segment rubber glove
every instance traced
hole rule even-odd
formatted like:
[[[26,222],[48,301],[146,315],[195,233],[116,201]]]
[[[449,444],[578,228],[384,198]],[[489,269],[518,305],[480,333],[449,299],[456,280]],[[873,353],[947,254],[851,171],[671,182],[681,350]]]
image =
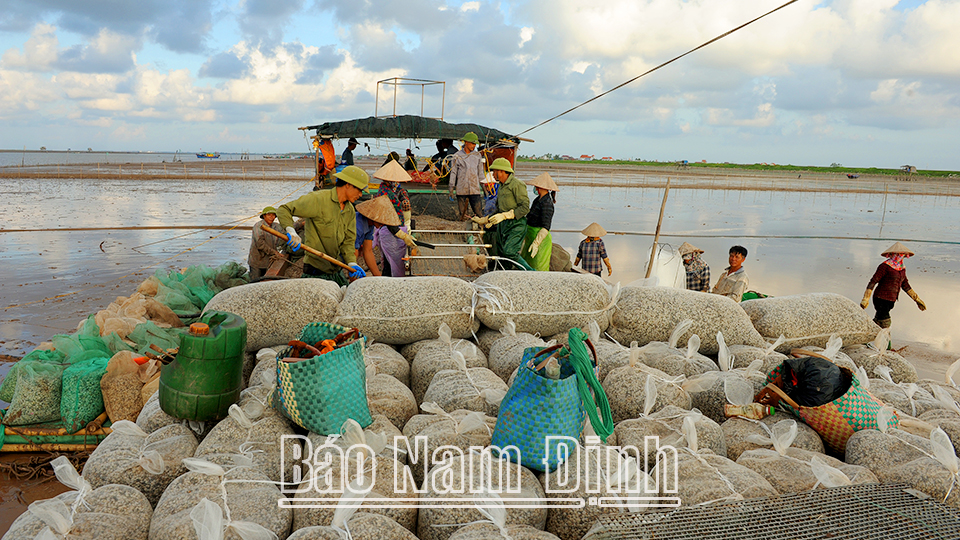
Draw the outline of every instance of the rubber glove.
[[[484,217],[473,216],[471,219],[473,222],[479,225],[485,225],[489,222],[489,218],[484,216]]]
[[[357,263],[353,263],[348,265],[355,270],[347,275],[351,278],[357,279],[362,278],[367,276],[364,271]]]
[[[451,190],[451,191],[448,192],[448,197],[450,201],[455,201],[456,199],[455,192]]]
[[[405,210],[402,212],[403,218],[403,224],[407,229],[408,231],[412,231],[412,225],[411,227],[412,217],[412,212],[409,210]]]
[[[534,240],[530,246],[530,253],[531,257],[536,257],[539,250],[541,244],[546,237],[549,232],[546,228],[541,228]]]
[[[604,262],[606,265],[608,273],[608,276],[612,275],[612,266],[608,259],[604,259]]]
[[[921,311],[925,311],[926,307],[925,303],[921,300],[916,292],[912,289],[907,291],[908,296],[915,301],[918,307]]]
[[[867,288],[865,292],[861,302],[860,301],[860,306],[862,309],[866,309],[868,307],[871,294],[872,294],[872,289]]]
[[[514,210],[509,210],[509,211],[492,215],[488,220],[489,224],[495,225],[505,220],[510,219],[515,219],[515,215]]]
[[[416,248],[416,245],[412,236],[404,231],[400,230],[394,235],[399,239],[403,240],[406,245],[411,248]]]
[[[287,236],[287,240],[286,245],[290,246],[294,251],[299,251],[302,242],[300,236],[298,235],[293,227],[286,227]]]

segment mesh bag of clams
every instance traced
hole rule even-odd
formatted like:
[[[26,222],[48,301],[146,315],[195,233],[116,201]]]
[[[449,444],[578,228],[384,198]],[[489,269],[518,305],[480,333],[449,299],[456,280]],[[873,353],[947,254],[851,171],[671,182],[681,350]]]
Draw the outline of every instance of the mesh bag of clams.
[[[457,365],[455,369],[444,369],[435,374],[423,397],[423,401],[435,403],[445,410],[454,410],[463,409],[481,412],[491,416],[497,416],[500,403],[509,389],[506,383],[492,371],[484,367],[468,368],[462,358],[456,358]]]
[[[812,346],[824,347],[832,334],[839,334],[845,346],[866,343],[874,339],[880,329],[859,306],[855,301],[835,293],[812,293],[750,300],[740,304],[759,333],[772,343],[780,334],[787,338],[777,351],[786,352],[793,348]]]
[[[626,287],[621,290],[607,334],[619,343],[637,342],[642,345],[655,341],[668,342],[673,331],[678,323],[686,319],[691,319],[695,322],[684,334],[678,337],[677,343],[693,334],[700,336],[702,341],[699,350],[704,354],[716,354],[719,348],[714,336],[721,331],[729,343],[765,347],[766,342],[753,326],[739,304],[724,296],[666,287]]]
[[[452,336],[456,338],[469,338],[479,327],[479,322],[473,318],[471,311],[473,288],[469,283],[457,278],[441,276],[437,277],[369,277],[350,284],[338,309],[337,324],[358,328],[367,337],[383,343],[401,345],[438,337],[436,330],[442,322],[450,327]]]
[[[647,437],[656,436],[661,444],[679,448],[687,445],[687,441],[695,437],[699,447],[707,449],[718,455],[726,455],[726,444],[721,426],[701,413],[698,409],[689,410],[669,405],[654,413],[645,414],[638,418],[624,420],[618,423],[615,428],[616,444],[623,448],[628,447],[643,448]],[[651,467],[655,464],[655,456],[647,455],[646,464]],[[691,428],[696,434],[688,433]]]
[[[501,329],[509,318],[516,323],[516,331],[547,336],[561,333],[575,327],[585,327],[592,321],[597,323],[601,331],[606,329],[609,324],[610,312],[617,298],[618,286],[610,291],[604,281],[596,276],[571,273],[539,272],[496,271],[484,274],[474,282],[477,292],[476,315],[487,327]]]
[[[733,358],[726,346],[724,336],[718,332],[716,339],[720,347],[718,358],[719,370],[706,372],[684,382],[683,387],[690,395],[692,406],[698,409],[705,415],[719,424],[725,422],[724,406],[728,403],[735,405],[748,405],[753,402],[753,398],[766,384],[766,375],[759,370],[762,364],[762,360],[756,360],[750,365],[744,368],[733,368]]]
[[[676,376],[694,377],[704,373],[717,370],[717,364],[707,357],[698,353],[702,339],[696,334],[690,335],[683,350],[677,347],[680,336],[685,335],[695,322],[691,319],[686,319],[678,324],[671,333],[670,338],[667,342],[656,341],[648,343],[639,349],[640,361],[669,375]]]
[[[683,409],[691,409],[691,396],[683,389],[682,384],[684,379],[682,375],[675,377],[641,363],[639,359],[641,349],[632,346],[631,361],[629,365],[612,370],[604,377],[602,385],[607,396],[614,422],[646,416],[667,406],[673,406]]]
[[[110,484],[123,484],[136,488],[147,497],[151,505],[156,505],[167,486],[177,477],[187,471],[180,461],[193,456],[197,446],[196,438],[189,428],[180,424],[173,424],[159,429],[149,434],[140,429],[135,423],[123,420],[112,425],[112,433],[101,442],[89,457],[83,469],[83,476],[95,488]]]
[[[74,468],[66,457],[61,456],[51,461],[58,481],[73,489],[50,499],[34,502],[10,526],[3,538],[7,540],[37,540],[63,538],[74,540],[147,540],[153,510],[150,503],[142,493],[130,486],[113,484],[94,489]]]
[[[500,331],[502,337],[492,344],[487,355],[489,369],[506,382],[514,371],[519,367],[525,349],[531,347],[543,347],[547,346],[545,342],[535,335],[522,332],[517,334],[515,324],[509,318]]]
[[[547,519],[547,509],[535,504],[546,496],[543,488],[535,475],[528,469],[495,455],[490,449],[449,455],[431,469],[423,484],[424,496],[437,501],[429,507],[421,508],[418,520],[417,535],[420,540],[446,540],[460,527],[486,517],[477,508],[461,502],[462,497],[477,497],[485,493],[499,493],[504,497],[522,500],[505,509],[504,524],[520,524],[543,530]],[[524,508],[522,499],[531,499],[530,507]],[[450,499],[450,505],[443,504],[443,499]]]
[[[867,345],[856,345],[845,347],[842,351],[858,366],[862,367],[869,374],[875,373],[875,369],[880,366],[888,367],[893,383],[917,383],[919,379],[916,368],[899,354],[888,349],[890,344],[890,329],[880,329],[874,341]]]
[[[272,481],[279,481],[281,477],[281,463],[284,467],[282,477],[289,478],[292,471],[293,461],[280,459],[283,454],[292,455],[293,445],[299,444],[292,438],[283,436],[291,436],[295,434],[287,420],[274,411],[260,416],[251,416],[251,408],[244,409],[234,403],[229,409],[228,416],[219,422],[197,447],[195,457],[209,459],[213,456],[239,454],[249,456],[258,472],[265,475]],[[280,445],[286,445],[283,450]]]
[[[183,461],[189,471],[173,481],[164,493],[156,507],[150,526],[149,539],[154,540],[178,540],[191,539],[204,540],[237,539],[265,540],[277,537],[284,538],[288,536],[292,521],[292,509],[280,507],[277,502],[284,497],[278,487],[265,476],[249,466],[225,467],[205,459],[188,458]]]
[[[407,421],[418,412],[417,403],[411,390],[391,375],[378,373],[376,365],[367,365],[366,376],[366,389],[368,404],[371,415],[385,415],[398,430],[403,428]]]
[[[766,424],[760,423],[767,431],[766,435],[755,434],[748,437],[749,442],[764,446],[772,446],[773,450],[766,448],[760,448],[743,452],[735,462],[760,474],[781,494],[809,491],[818,487],[836,487],[858,483],[878,483],[876,476],[865,467],[846,464],[839,460],[816,452],[790,447],[798,433],[798,423],[792,419],[779,421],[771,427]]]
[[[435,450],[441,447],[452,446],[460,449],[465,452],[472,446],[486,447],[490,445],[496,419],[475,411],[457,410],[448,413],[434,403],[424,402],[421,407],[425,414],[419,414],[410,419],[404,427],[403,434],[409,445],[408,460],[417,485],[421,484]]]
[[[367,366],[375,365],[378,373],[391,375],[409,388],[410,384],[410,376],[411,362],[405,358],[391,346],[383,343],[373,343],[367,345],[364,349],[364,361]]]
[[[338,508],[334,518],[329,526],[313,526],[296,529],[286,540],[341,540],[348,538],[355,540],[418,540],[415,535],[388,517],[363,511],[354,513],[357,509],[354,505],[345,505],[341,508]],[[371,498],[376,494],[370,494]]]
[[[448,328],[445,324],[441,324],[439,331],[440,338],[419,348],[412,361],[411,372],[411,389],[418,404],[422,403],[424,395],[434,376],[440,371],[446,369],[457,369],[462,359],[467,368],[488,367],[487,357],[473,344],[464,340],[453,341]]]
[[[348,419],[343,425],[339,435],[327,436],[314,436],[310,440],[319,444],[312,444],[314,466],[310,475],[304,478],[295,496],[299,499],[311,499],[310,504],[298,505],[294,510],[293,529],[330,525],[336,518],[335,510],[338,499],[342,501],[358,491],[365,494],[357,503],[363,511],[388,517],[410,531],[415,530],[418,512],[414,500],[418,498],[417,488],[407,466],[394,458],[395,453],[386,448],[395,441],[388,440],[386,435],[364,431],[356,421]]]
[[[137,418],[136,425],[146,433],[152,433],[166,426],[177,424],[183,425],[189,427],[199,442],[209,433],[216,424],[213,422],[201,422],[189,420],[179,419],[169,415],[161,409],[159,401],[159,392],[155,392],[146,402],[140,412]]]
[[[485,491],[473,495],[477,500],[475,504],[477,511],[484,517],[472,523],[459,528],[450,536],[448,540],[559,540],[556,536],[529,525],[515,525],[507,523],[507,509],[502,499],[498,493]]]

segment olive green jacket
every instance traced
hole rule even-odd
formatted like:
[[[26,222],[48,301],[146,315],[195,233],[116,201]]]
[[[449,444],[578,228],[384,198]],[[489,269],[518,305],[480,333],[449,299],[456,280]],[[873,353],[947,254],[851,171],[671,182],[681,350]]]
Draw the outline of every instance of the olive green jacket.
[[[525,217],[529,211],[530,207],[529,198],[527,192],[527,186],[516,178],[513,174],[510,174],[506,181],[502,183],[499,189],[497,197],[497,209],[501,213],[513,210],[516,220]]]
[[[347,264],[356,263],[355,251],[356,225],[354,204],[347,202],[341,210],[335,188],[308,193],[295,200],[280,206],[277,210],[278,221],[283,229],[293,226],[293,216],[305,218],[305,226],[302,239],[303,244],[322,252]],[[304,261],[324,273],[332,274],[339,272],[339,267],[307,252]]]

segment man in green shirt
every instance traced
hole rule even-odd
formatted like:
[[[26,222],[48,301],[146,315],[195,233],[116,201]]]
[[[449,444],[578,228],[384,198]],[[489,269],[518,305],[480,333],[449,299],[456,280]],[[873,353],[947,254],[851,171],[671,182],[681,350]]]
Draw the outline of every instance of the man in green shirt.
[[[349,273],[350,278],[365,278],[365,273],[356,262],[355,250],[356,224],[354,202],[359,199],[369,182],[369,175],[357,166],[349,166],[334,175],[336,183],[334,188],[311,192],[279,207],[277,211],[278,220],[287,233],[288,245],[296,251],[300,249],[300,242],[333,258],[339,259],[353,268],[354,272]],[[330,280],[345,286],[347,282],[337,266],[308,252],[304,260],[304,277],[313,277]],[[293,227],[293,216],[305,218],[304,239],[302,240]]]
[[[526,216],[529,211],[530,205],[526,185],[515,177],[509,161],[504,158],[496,158],[489,168],[500,185],[497,197],[497,213],[488,217],[473,217],[472,220],[480,225],[486,226],[489,230],[484,237],[484,241],[493,246],[490,250],[491,255],[509,258],[526,270],[533,270],[520,255],[526,231]]]

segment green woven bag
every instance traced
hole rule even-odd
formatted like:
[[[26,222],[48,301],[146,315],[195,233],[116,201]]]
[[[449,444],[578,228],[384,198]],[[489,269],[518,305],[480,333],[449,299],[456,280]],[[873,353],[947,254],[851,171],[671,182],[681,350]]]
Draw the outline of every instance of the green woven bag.
[[[353,419],[363,427],[370,425],[372,421],[367,402],[365,372],[363,353],[365,338],[361,336],[356,341],[322,355],[289,363],[281,360],[290,356],[293,349],[288,347],[278,355],[277,372],[277,388],[275,405],[285,416],[298,425],[312,432],[323,435],[338,434],[343,423],[348,419]],[[342,326],[321,322],[307,324],[303,329],[298,340],[310,344],[333,338],[349,330]]]

